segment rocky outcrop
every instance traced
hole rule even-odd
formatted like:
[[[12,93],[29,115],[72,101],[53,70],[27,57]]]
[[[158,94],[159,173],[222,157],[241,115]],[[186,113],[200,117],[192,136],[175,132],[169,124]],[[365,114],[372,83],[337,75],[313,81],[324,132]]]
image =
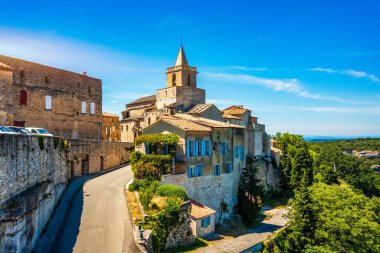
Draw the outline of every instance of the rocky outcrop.
[[[174,226],[170,228],[169,229],[169,233],[166,244],[166,248],[172,248],[189,245],[193,243],[194,243],[195,239],[191,226],[190,214],[191,212],[191,205],[190,201],[187,201],[180,206],[179,223]]]

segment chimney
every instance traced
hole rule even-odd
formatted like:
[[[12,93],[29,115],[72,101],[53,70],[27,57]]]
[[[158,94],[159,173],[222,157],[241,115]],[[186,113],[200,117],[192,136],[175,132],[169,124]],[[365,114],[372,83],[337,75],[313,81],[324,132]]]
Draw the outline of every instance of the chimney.
[[[80,73],[85,76],[87,76],[87,72],[83,71]]]

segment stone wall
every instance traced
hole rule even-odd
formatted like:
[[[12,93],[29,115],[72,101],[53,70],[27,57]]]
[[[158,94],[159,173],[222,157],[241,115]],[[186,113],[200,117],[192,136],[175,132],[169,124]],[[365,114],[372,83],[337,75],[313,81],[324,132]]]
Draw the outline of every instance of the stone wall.
[[[169,233],[166,244],[166,248],[173,248],[182,246],[186,246],[191,244],[194,243],[195,239],[191,226],[191,221],[190,217],[191,209],[191,205],[190,201],[188,201],[182,204],[181,203],[180,209],[179,220],[178,224],[174,226],[169,228]]]
[[[75,177],[83,175],[91,174],[105,170],[127,163],[129,160],[130,150],[129,152],[128,148],[134,145],[128,142],[114,142],[91,140],[69,140],[70,144],[70,151],[68,157],[69,162],[70,160],[70,177]]]
[[[12,72],[11,97],[12,103],[7,103],[13,118],[11,122],[9,119],[6,125],[23,125],[27,127],[41,127],[46,129],[55,135],[70,138],[101,139],[102,87],[101,80],[82,74],[75,73],[39,64],[9,57],[0,55],[0,62],[13,68]],[[4,74],[4,70],[0,69],[0,84],[4,83],[9,78]],[[51,97],[51,108],[46,108],[46,96]],[[21,91],[25,95],[26,99],[24,104],[21,103]],[[94,114],[90,111],[91,103],[94,103]],[[85,111],[82,111],[82,101],[85,105]],[[0,106],[0,115],[5,113]],[[0,104],[4,103],[1,99]]]
[[[240,176],[240,169],[234,169],[232,173],[221,174],[220,176],[210,176],[212,175],[188,178],[186,174],[171,175],[167,175],[163,176],[163,181],[162,179],[161,184],[172,184],[176,185],[181,186],[186,189],[189,197],[190,198],[207,206],[217,211],[216,216],[217,221],[219,217],[218,211],[220,210],[220,205],[223,200],[228,204],[228,212],[227,216],[233,212],[233,208],[237,203],[237,196],[238,184]]]
[[[30,252],[43,230],[53,211],[55,206],[66,186],[68,182],[68,165],[66,155],[66,149],[56,139],[49,137],[42,138],[43,146],[39,143],[38,137],[0,135],[0,236],[0,249],[10,253],[17,252]]]

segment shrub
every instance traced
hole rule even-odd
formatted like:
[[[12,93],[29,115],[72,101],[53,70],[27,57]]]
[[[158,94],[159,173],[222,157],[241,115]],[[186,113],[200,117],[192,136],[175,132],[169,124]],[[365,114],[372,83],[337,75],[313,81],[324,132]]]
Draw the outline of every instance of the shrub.
[[[169,184],[165,184],[158,187],[157,192],[158,195],[168,197],[176,197],[186,201],[187,198],[187,194],[186,190],[182,187]]]
[[[141,162],[137,164],[132,168],[135,178],[140,179],[146,179],[151,181],[160,179],[160,176],[158,172],[157,168],[150,163],[145,163]]]
[[[153,197],[153,192],[147,190],[147,191],[140,192],[139,196],[140,200],[141,203],[144,208],[144,209],[148,209],[149,207],[149,205]]]
[[[169,198],[166,206],[154,216],[152,223],[153,232],[152,233],[153,246],[155,252],[160,252],[165,249],[167,238],[169,234],[169,228],[179,222],[180,205],[182,202],[182,200],[177,198]]]

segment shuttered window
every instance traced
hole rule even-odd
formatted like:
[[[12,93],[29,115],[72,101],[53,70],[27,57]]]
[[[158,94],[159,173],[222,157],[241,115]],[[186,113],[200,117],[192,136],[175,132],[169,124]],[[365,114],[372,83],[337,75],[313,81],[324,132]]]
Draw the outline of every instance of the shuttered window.
[[[81,108],[82,114],[86,114],[87,113],[86,106],[87,108],[86,101],[82,101],[82,105]]]
[[[46,97],[45,95],[45,109],[47,110],[51,110],[52,108],[52,97],[47,95]]]
[[[20,105],[27,105],[27,91],[25,90],[21,90],[20,93]]]
[[[95,114],[95,104],[92,100],[90,103],[90,114],[93,115]]]

